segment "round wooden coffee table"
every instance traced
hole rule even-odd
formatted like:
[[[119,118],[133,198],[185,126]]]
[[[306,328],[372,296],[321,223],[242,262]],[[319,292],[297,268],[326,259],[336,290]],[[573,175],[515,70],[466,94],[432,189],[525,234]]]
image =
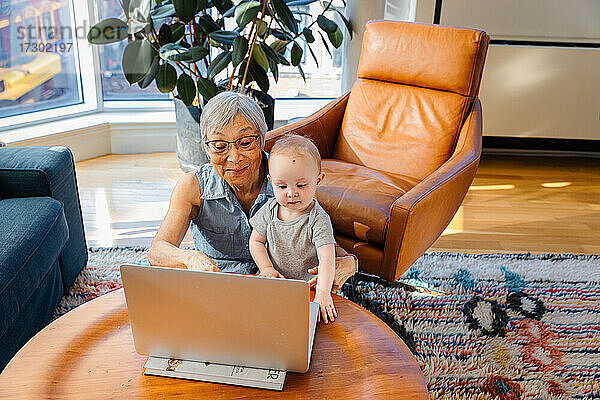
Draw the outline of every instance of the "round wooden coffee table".
[[[335,295],[334,300],[339,318],[332,324],[317,326],[310,370],[306,374],[288,373],[282,392],[221,384],[143,375],[143,366],[147,358],[135,352],[123,290],[121,289],[100,297],[77,308],[58,319],[41,331],[18,352],[0,375],[0,398],[25,399],[174,398],[243,399],[247,398],[350,399],[429,399],[424,377],[414,357],[399,337],[386,325],[372,314],[348,300]]]

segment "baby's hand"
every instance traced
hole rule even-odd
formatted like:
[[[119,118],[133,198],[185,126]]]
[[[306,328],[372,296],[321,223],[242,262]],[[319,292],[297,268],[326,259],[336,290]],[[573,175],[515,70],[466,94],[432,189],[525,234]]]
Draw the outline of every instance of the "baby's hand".
[[[259,276],[266,277],[281,278],[285,279],[286,278],[273,267],[270,267],[260,270]]]
[[[324,323],[333,322],[337,316],[337,313],[334,306],[330,291],[324,291],[318,288],[317,287],[316,294],[314,300],[316,302],[319,304],[320,311],[318,319],[320,320],[322,316],[322,318]]]

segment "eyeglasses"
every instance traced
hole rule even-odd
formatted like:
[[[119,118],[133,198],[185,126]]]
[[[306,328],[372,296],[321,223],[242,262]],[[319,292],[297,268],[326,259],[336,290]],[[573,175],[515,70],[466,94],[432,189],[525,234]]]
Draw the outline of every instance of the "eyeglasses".
[[[235,141],[217,140],[206,141],[205,143],[208,147],[211,152],[215,154],[224,154],[228,152],[230,148],[231,144],[236,144],[235,145],[238,150],[249,150],[255,147],[259,135],[249,135],[236,139]]]

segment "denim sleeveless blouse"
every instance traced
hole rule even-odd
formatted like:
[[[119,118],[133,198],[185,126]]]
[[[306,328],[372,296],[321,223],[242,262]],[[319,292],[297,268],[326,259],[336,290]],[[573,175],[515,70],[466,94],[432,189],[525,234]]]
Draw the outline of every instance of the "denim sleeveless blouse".
[[[266,176],[259,193],[247,216],[233,191],[226,181],[218,175],[211,164],[207,162],[196,171],[196,176],[200,185],[201,201],[199,213],[190,223],[190,228],[194,241],[195,249],[202,252],[215,261],[218,267],[224,272],[244,273],[248,274],[255,273],[258,269],[251,256],[249,249],[249,240],[252,230],[249,220],[269,198],[274,196],[272,187]],[[267,155],[263,151],[262,162],[267,163]]]

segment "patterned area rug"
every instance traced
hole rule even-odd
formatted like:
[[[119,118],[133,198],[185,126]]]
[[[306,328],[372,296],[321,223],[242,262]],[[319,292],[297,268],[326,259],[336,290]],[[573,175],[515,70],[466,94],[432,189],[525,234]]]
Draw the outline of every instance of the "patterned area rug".
[[[120,265],[125,264],[147,264],[147,248],[135,247],[117,247],[113,248],[92,248],[88,250],[88,262],[86,266],[80,273],[71,287],[68,295],[64,296],[55,310],[52,320],[56,319],[71,310],[84,303],[102,295],[122,287],[120,271]]]
[[[360,273],[352,286],[342,288],[347,297],[375,313],[398,333],[412,350],[424,372],[432,399],[600,399],[600,256],[546,255],[475,255],[435,253],[423,255],[398,282],[393,283]]]
[[[548,255],[477,255],[430,253],[420,258],[398,282],[389,282],[370,275],[361,273],[343,287],[340,293],[373,312],[395,330],[414,353],[426,377],[432,399],[529,399],[533,400],[576,399],[600,399],[600,256]],[[79,275],[68,296],[64,297],[55,313],[55,318],[85,302],[122,286],[118,266],[123,263],[146,263],[146,248],[117,248],[111,249],[91,249],[88,265]]]

